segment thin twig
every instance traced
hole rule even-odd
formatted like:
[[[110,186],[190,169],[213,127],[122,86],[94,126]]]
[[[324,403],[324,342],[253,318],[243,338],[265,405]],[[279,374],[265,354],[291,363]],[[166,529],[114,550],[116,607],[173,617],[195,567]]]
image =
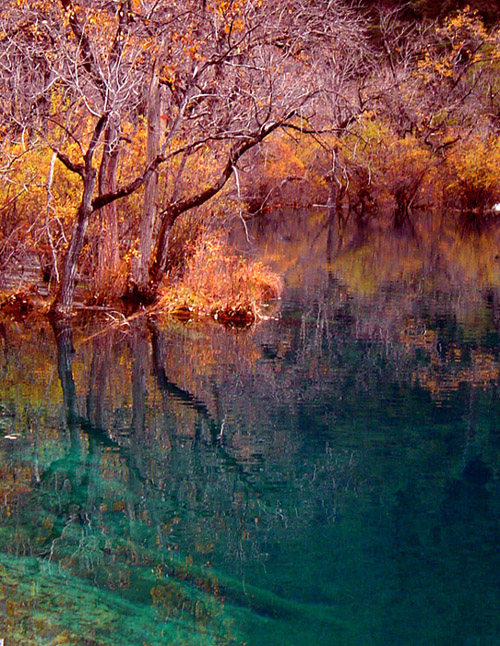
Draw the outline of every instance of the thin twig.
[[[47,175],[46,189],[47,193],[46,206],[45,229],[53,260],[53,266],[57,285],[60,281],[57,259],[57,254],[53,242],[50,226],[49,217],[51,212],[55,213],[54,208],[50,205],[53,197],[52,192],[52,187],[55,162],[57,158],[57,153],[53,152],[51,159],[48,176]]]
[[[250,238],[247,225],[244,218],[241,206],[242,202],[241,190],[240,186],[239,175],[237,169],[235,165],[233,165],[233,171],[235,178],[237,188],[238,198],[238,205],[239,217],[243,225],[245,232],[246,239],[248,244],[251,244]]]

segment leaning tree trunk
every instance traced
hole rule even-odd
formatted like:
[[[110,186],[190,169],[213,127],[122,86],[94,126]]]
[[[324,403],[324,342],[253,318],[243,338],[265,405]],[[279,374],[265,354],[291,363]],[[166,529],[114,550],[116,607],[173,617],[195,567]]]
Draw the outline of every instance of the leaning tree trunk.
[[[78,173],[83,181],[83,192],[80,205],[77,212],[70,243],[64,261],[63,273],[61,282],[52,307],[52,312],[57,316],[68,316],[73,306],[76,287],[78,260],[84,244],[85,236],[90,218],[95,209],[93,205],[93,196],[97,178],[97,171],[92,164],[95,151],[110,115],[104,112],[95,125],[91,140],[84,156],[84,164],[75,164],[65,155],[61,151],[56,151],[59,158],[70,171]]]
[[[157,294],[159,286],[165,272],[169,253],[169,239],[172,228],[177,218],[184,213],[204,204],[221,191],[232,176],[238,161],[246,152],[260,143],[269,135],[292,117],[294,113],[292,112],[280,121],[271,123],[261,128],[259,132],[233,145],[228,154],[226,163],[222,169],[218,178],[214,183],[198,193],[184,199],[177,200],[164,210],[153,258],[149,271],[151,290],[153,297]]]
[[[76,287],[78,262],[79,257],[84,244],[85,236],[88,225],[89,219],[93,212],[92,203],[92,198],[95,186],[97,173],[95,169],[91,168],[84,178],[84,189],[81,203],[79,207],[69,247],[65,257],[62,278],[52,309],[53,313],[62,316],[67,316],[70,312],[73,306]]]
[[[169,239],[171,230],[174,223],[177,218],[181,213],[176,209],[171,208],[164,216],[160,229],[154,257],[149,273],[151,288],[153,292],[157,292],[160,283],[164,274],[167,263],[169,248]]]

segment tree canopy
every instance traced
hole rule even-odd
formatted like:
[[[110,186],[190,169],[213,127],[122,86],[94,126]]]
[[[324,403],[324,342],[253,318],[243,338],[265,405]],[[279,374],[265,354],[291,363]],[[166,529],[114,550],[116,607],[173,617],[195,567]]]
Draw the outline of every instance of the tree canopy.
[[[428,2],[383,2],[365,9],[343,0],[191,0],[182,3],[147,0],[61,0],[57,2],[8,0],[0,17],[0,124],[3,191],[0,197],[4,234],[0,256],[4,264],[20,253],[37,255],[55,290],[54,310],[64,314],[71,310],[78,278],[82,273],[96,303],[105,301],[107,293],[129,293],[146,302],[156,299],[172,253],[172,228],[182,214],[198,209],[243,211],[242,200],[259,209],[278,186],[307,182],[312,198],[368,218],[371,204],[394,203],[397,224],[405,221],[412,206],[419,201],[427,181],[435,183],[437,169],[454,158],[448,154],[473,141],[475,152],[494,150],[500,110],[497,76],[500,39],[484,3],[464,8],[458,3],[441,3],[438,14]],[[469,163],[458,191],[464,207],[471,209],[496,198],[494,173],[480,187],[469,176]],[[269,141],[283,158],[270,178],[265,150]],[[239,207],[222,205],[230,187],[237,195]]]

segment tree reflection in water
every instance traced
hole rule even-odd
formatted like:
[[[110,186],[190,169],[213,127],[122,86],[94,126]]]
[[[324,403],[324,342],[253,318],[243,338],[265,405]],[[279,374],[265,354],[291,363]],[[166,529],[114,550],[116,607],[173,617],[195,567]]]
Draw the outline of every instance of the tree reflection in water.
[[[498,464],[498,285],[488,277],[490,240],[456,241],[454,263],[446,237],[431,247],[399,235],[393,240],[369,231],[362,243],[340,245],[325,266],[315,259],[321,246],[325,258],[328,231],[320,217],[303,246],[291,236],[286,257],[277,257],[288,277],[289,290],[278,321],[269,320],[250,330],[223,330],[216,326],[183,326],[139,318],[119,327],[58,324],[52,329],[35,319],[30,327],[3,320],[1,352],[2,412],[0,519],[0,631],[15,644],[53,643],[59,637],[69,644],[164,643],[229,644],[288,644],[445,643],[454,634],[458,643],[499,637],[494,605],[498,603]],[[306,259],[300,284],[291,259]],[[384,255],[399,255],[399,272]]]

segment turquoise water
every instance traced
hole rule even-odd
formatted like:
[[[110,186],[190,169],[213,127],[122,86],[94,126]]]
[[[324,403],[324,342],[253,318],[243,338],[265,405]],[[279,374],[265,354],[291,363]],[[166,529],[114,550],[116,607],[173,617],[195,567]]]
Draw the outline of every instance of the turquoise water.
[[[125,325],[82,323],[54,330],[43,321],[21,323],[5,318],[0,327],[0,635],[6,645],[99,644],[270,645],[471,645],[500,643],[500,451],[499,356],[500,290],[489,274],[483,279],[424,262],[408,264],[415,242],[398,239],[390,270],[372,279],[380,248],[365,246],[354,255],[338,254],[331,264],[305,240],[310,249],[288,247],[300,259],[283,270],[287,286],[283,300],[271,307],[269,319],[248,330],[224,330],[215,325],[177,325],[140,319]]]

